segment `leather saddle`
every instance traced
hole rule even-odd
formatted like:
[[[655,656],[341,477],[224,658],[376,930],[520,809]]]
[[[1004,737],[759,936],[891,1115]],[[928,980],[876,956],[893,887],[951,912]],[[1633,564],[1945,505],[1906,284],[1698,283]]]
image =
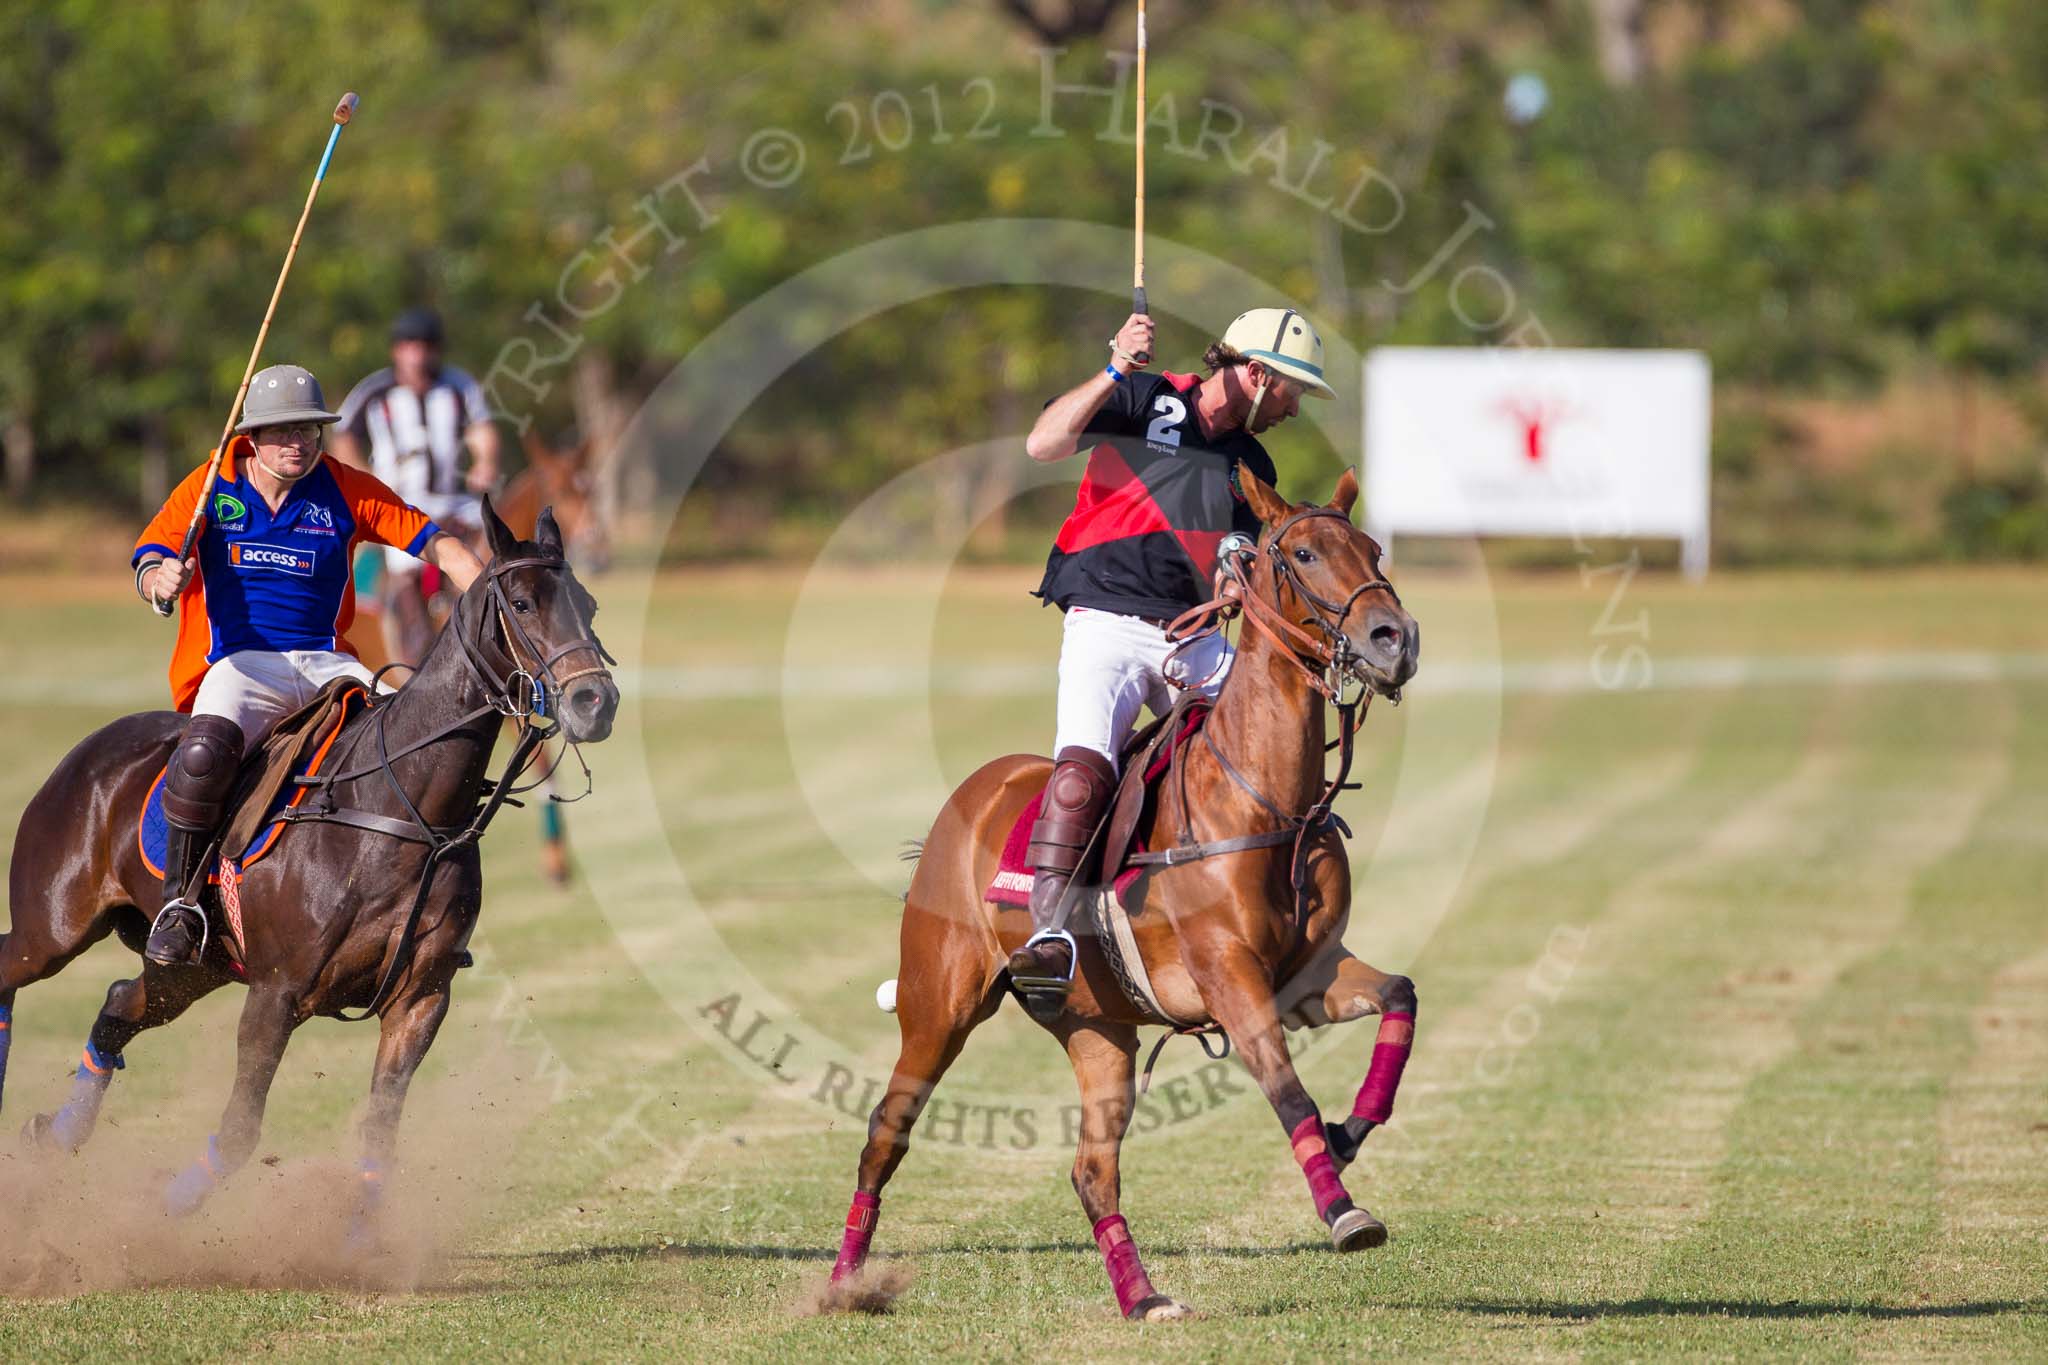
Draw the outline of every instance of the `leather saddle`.
[[[1169,710],[1134,733],[1125,745],[1121,758],[1119,783],[1109,811],[1099,865],[1099,882],[1109,884],[1125,867],[1127,858],[1134,851],[1137,835],[1156,809],[1156,794],[1162,780],[1178,765],[1180,751],[1204,721],[1213,703],[1194,693],[1183,693]]]
[[[366,704],[374,704],[374,694],[353,679],[341,678],[329,682],[313,699],[281,720],[258,750],[244,758],[221,837],[222,851],[248,849],[265,827],[277,819],[277,807],[289,783],[332,738],[353,712],[349,694],[363,692]]]

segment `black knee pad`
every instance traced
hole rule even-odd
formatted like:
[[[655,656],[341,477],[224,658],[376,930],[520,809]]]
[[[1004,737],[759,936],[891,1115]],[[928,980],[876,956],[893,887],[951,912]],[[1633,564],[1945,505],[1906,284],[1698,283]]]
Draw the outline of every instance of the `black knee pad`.
[[[171,759],[163,796],[164,811],[171,824],[185,830],[208,832],[218,823],[238,772],[245,738],[238,724],[224,717],[201,715],[192,718]]]

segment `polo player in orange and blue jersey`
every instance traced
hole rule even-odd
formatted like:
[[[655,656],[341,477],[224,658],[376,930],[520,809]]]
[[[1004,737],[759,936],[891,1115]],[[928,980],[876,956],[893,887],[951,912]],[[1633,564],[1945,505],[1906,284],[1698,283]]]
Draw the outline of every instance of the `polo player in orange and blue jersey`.
[[[204,942],[204,911],[184,896],[233,786],[243,752],[260,745],[277,723],[338,677],[373,683],[345,637],[355,613],[351,563],[357,545],[365,542],[398,548],[434,564],[462,591],[482,570],[470,550],[373,476],[322,452],[323,428],[335,422],[316,379],[302,367],[278,364],[253,377],[239,424],[209,492],[204,464],[181,482],[138,540],[132,559],[137,592],[153,606],[176,599],[180,624],[169,673],[174,705],[193,716],[170,761],[162,799],[170,835],[164,869],[165,905],[153,924],[145,956],[161,966],[193,961]],[[178,562],[178,548],[202,496],[208,499],[192,558]]]

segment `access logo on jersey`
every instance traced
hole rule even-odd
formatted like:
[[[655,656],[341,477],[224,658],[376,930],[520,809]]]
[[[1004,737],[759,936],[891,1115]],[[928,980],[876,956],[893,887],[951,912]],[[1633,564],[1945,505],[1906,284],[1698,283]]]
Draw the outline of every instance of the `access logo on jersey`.
[[[282,546],[237,541],[229,546],[231,564],[238,569],[278,571],[296,576],[310,578],[314,574],[315,558],[313,553]]]
[[[247,508],[239,499],[225,492],[218,492],[214,496],[213,512],[215,524],[222,531],[245,531],[247,524]]]

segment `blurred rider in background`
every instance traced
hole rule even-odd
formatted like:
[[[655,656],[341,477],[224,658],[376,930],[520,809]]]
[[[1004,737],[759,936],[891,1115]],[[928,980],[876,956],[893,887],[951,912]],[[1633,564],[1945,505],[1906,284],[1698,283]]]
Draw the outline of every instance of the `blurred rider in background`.
[[[466,371],[442,361],[442,320],[430,309],[413,307],[396,318],[391,333],[391,365],[361,380],[343,401],[330,443],[337,458],[373,473],[407,503],[420,508],[450,533],[469,539],[480,525],[480,498],[497,487],[500,477],[500,439],[481,386]],[[399,549],[384,551],[384,630],[391,657],[416,664],[435,628],[426,607],[432,593],[423,589],[421,562]]]

